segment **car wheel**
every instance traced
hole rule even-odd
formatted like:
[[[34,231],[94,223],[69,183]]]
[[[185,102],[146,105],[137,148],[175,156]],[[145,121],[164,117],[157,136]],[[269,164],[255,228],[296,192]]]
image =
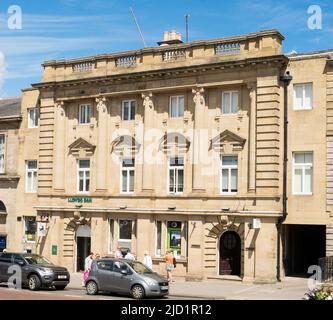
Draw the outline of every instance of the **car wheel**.
[[[135,299],[143,299],[145,295],[145,292],[144,288],[140,285],[134,285],[131,290],[131,296]]]
[[[88,295],[96,295],[98,292],[98,287],[95,281],[90,281],[88,282],[87,282],[86,286],[86,290]]]
[[[38,276],[36,275],[31,275],[28,279],[28,286],[31,291],[35,291],[39,290],[41,286],[41,282]]]
[[[57,289],[55,290],[64,290],[65,289],[67,285],[60,285],[62,286],[59,285],[54,287]]]

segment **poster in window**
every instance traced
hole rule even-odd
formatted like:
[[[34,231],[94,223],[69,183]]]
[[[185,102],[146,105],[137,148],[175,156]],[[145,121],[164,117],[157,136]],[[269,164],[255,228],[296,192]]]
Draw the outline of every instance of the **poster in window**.
[[[170,247],[173,248],[180,248],[181,244],[181,230],[170,230]]]

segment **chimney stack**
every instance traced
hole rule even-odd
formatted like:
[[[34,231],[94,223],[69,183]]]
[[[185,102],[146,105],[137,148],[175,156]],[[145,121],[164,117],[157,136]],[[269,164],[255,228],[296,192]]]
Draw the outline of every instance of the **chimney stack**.
[[[180,33],[175,30],[170,30],[172,31],[165,31],[164,33],[164,37],[163,41],[158,42],[159,47],[160,46],[164,46],[168,45],[177,44],[183,43],[184,42],[180,39],[182,38]]]

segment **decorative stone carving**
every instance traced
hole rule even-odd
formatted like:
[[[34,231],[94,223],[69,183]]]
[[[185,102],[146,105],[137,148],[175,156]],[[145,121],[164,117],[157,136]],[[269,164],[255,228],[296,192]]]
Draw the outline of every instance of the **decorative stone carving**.
[[[221,133],[212,139],[210,143],[210,150],[214,149],[213,150],[219,153],[224,153],[241,151],[243,148],[246,141],[247,140],[243,138],[232,132],[228,130],[226,130]]]
[[[56,101],[55,105],[56,109],[60,111],[60,115],[63,116],[64,116],[65,112],[64,105],[64,101]]]
[[[105,113],[107,109],[106,103],[107,99],[104,97],[97,97],[95,100],[97,104],[97,110],[100,112]]]
[[[153,98],[153,94],[152,93],[146,94],[142,93],[143,105],[146,109],[147,108],[153,109],[154,107],[153,99],[151,98]]]
[[[196,106],[205,106],[205,101],[204,92],[205,92],[204,88],[199,88],[201,89],[196,88],[198,89],[192,89],[192,93],[194,94],[193,100]]]
[[[80,138],[75,141],[69,146],[69,151],[76,157],[88,157],[92,156],[96,147],[82,138]]]

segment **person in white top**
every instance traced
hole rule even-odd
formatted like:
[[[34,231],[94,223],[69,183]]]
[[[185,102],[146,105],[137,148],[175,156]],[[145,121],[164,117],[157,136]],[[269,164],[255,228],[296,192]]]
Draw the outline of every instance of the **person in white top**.
[[[85,259],[85,271],[90,271],[94,256],[95,255],[91,252],[89,256]]]
[[[127,255],[126,253],[125,259],[134,261],[135,260],[135,256],[132,254],[130,250],[128,250]]]
[[[144,253],[144,257],[143,264],[147,266],[148,268],[152,269],[153,267],[152,260],[151,256],[150,256],[148,251],[146,250]]]

